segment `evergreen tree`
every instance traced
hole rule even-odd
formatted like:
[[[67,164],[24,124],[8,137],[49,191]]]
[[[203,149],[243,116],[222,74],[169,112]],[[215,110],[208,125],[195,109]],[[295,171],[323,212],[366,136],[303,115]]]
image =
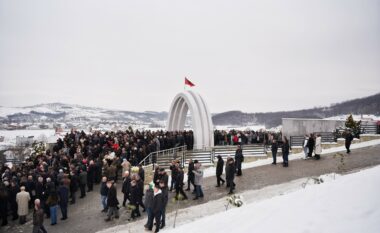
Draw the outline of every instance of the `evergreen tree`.
[[[345,123],[345,127],[351,129],[354,137],[359,137],[360,133],[361,125],[361,121],[355,121],[353,118],[352,114],[350,114],[347,118]]]

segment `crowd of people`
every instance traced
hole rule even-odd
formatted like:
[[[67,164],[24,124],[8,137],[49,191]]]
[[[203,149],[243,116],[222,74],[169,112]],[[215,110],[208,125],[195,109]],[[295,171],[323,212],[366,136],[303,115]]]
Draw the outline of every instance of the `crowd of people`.
[[[184,145],[191,149],[193,145],[193,131],[174,132],[158,131],[135,131],[131,130],[112,132],[96,132],[89,134],[73,130],[65,135],[62,139],[58,139],[57,144],[50,150],[46,150],[34,154],[21,164],[10,167],[2,165],[1,169],[0,198],[0,212],[3,226],[8,224],[8,216],[10,212],[13,221],[19,219],[19,224],[24,224],[31,208],[34,211],[33,224],[37,224],[36,231],[44,230],[40,216],[41,210],[50,221],[51,225],[57,224],[57,210],[61,209],[62,221],[68,219],[68,204],[75,205],[78,193],[81,198],[85,198],[87,192],[93,191],[94,184],[102,183],[103,191],[103,202],[108,206],[115,206],[114,190],[108,182],[117,182],[120,173],[125,174],[127,167],[137,166],[149,153]],[[130,191],[132,203],[143,205],[140,197],[133,199],[138,193],[141,197],[141,180],[144,181],[143,172],[138,171],[136,175],[131,177]],[[116,208],[107,208],[108,214],[117,216]],[[139,216],[138,208],[134,212],[134,217]],[[104,186],[104,178],[107,181]],[[110,194],[111,198],[105,198]]]
[[[30,211],[33,210],[33,232],[47,232],[42,223],[45,216],[50,219],[51,226],[57,224],[58,208],[61,212],[61,222],[68,218],[68,204],[75,205],[77,193],[83,198],[94,189],[94,184],[100,184],[99,197],[102,210],[106,215],[105,221],[110,221],[114,218],[119,218],[119,208],[124,207],[130,209],[129,221],[141,217],[140,206],[147,215],[147,221],[144,227],[148,230],[152,230],[155,225],[155,233],[166,226],[166,209],[169,199],[169,192],[175,192],[174,200],[187,200],[189,195],[186,191],[191,191],[193,201],[203,198],[203,169],[201,163],[196,160],[189,160],[187,172],[187,187],[184,191],[184,165],[177,160],[173,160],[170,169],[170,178],[165,169],[155,165],[152,182],[145,186],[145,170],[139,163],[148,153],[185,144],[189,147],[193,141],[191,132],[166,132],[162,131],[154,132],[149,131],[143,132],[128,130],[124,132],[95,132],[89,135],[83,132],[73,131],[65,135],[64,139],[59,139],[53,148],[33,155],[22,164],[11,168],[5,166],[1,167],[0,200],[0,212],[3,226],[8,224],[8,213],[10,213],[13,221],[19,219],[19,224],[24,224]],[[234,157],[228,157],[226,162],[219,155],[216,167],[216,187],[222,187],[225,183],[229,194],[233,194],[236,187],[235,176],[241,176],[244,157],[241,145],[246,142],[242,132],[230,132],[233,139],[237,136],[239,140],[231,139],[234,145],[236,140],[237,149]],[[287,137],[267,133],[264,137],[271,146],[273,158],[273,164],[276,164],[277,151],[281,146],[284,167],[288,167],[289,143]],[[322,151],[321,135],[305,136],[304,145],[305,159],[312,157],[314,151],[314,158],[318,160]],[[348,133],[346,137],[346,146],[348,154],[353,135]],[[117,197],[118,192],[123,195],[121,207]],[[122,183],[120,191],[116,184],[121,177]],[[225,171],[225,180],[221,177]]]
[[[259,144],[263,144],[268,145],[270,142],[272,138],[274,138],[278,141],[281,141],[282,136],[281,132],[270,132],[263,130],[258,131],[248,130],[243,131],[233,130],[228,131],[222,130],[215,130],[214,133],[214,143],[216,146],[231,145],[236,145]]]

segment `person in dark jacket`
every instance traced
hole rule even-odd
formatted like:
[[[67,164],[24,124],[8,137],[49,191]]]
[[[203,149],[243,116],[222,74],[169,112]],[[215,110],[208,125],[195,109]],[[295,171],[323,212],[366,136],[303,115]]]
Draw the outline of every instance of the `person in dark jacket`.
[[[194,172],[193,174],[194,167],[194,163],[192,159],[189,160],[188,169],[188,174],[187,187],[186,191],[190,191],[190,184],[194,185],[193,186],[193,190],[195,190],[194,179]]]
[[[175,199],[177,200],[181,199],[179,195],[180,193],[182,196],[182,200],[187,200],[188,198],[186,194],[183,190],[183,185],[184,185],[183,181],[184,177],[184,172],[182,168],[180,167],[178,167],[178,172],[175,183],[176,194]]]
[[[216,187],[220,187],[220,183],[221,181],[223,186],[225,182],[225,181],[221,176],[223,173],[224,161],[220,155],[217,156],[218,159],[216,169],[217,185]]]
[[[86,170],[82,169],[81,170],[79,176],[79,185],[81,193],[81,194],[80,198],[84,198],[86,195],[87,176],[87,174]]]
[[[44,214],[43,210],[40,205],[40,199],[36,199],[34,202],[33,222],[33,233],[41,233],[39,232],[47,233],[47,232],[43,224],[44,218]]]
[[[140,178],[144,183],[145,179],[145,171],[142,166],[142,164],[139,164],[139,167],[138,165],[139,169],[138,174]]]
[[[287,137],[284,137],[284,141],[282,147],[283,165],[284,167],[288,167],[288,157],[290,148],[289,147],[289,143]]]
[[[70,194],[71,200],[70,204],[75,204],[76,200],[76,192],[78,191],[79,183],[79,178],[76,173],[77,172],[71,172],[71,176],[70,189]]]
[[[347,134],[346,132],[345,141],[346,153],[349,154],[351,152],[350,149],[351,144],[353,140],[353,136],[350,130],[348,130]]]
[[[175,186],[176,176],[177,178],[178,172],[178,168],[179,164],[174,160],[173,160],[170,167],[171,173],[171,183],[170,190],[168,191],[172,191],[174,186]]]
[[[235,153],[235,165],[237,170],[236,172],[236,176],[241,176],[242,174],[241,168],[242,164],[243,161],[244,163],[244,158],[241,147],[239,144],[238,147]]]
[[[162,209],[164,208],[164,204],[165,202],[164,197],[162,193],[162,191],[157,185],[154,189],[154,195],[152,209],[153,214],[155,219],[156,227],[154,232],[159,232],[159,229],[162,229],[164,225],[162,225],[161,221]]]
[[[57,212],[59,200],[59,197],[56,190],[52,190],[50,193],[48,198],[46,202],[47,206],[49,206],[50,213],[51,225],[56,225],[57,223]]]
[[[142,212],[145,212],[145,206],[142,200],[143,200],[144,192],[144,183],[138,174],[137,176],[136,174],[136,178],[135,178],[137,186],[139,191],[138,198],[138,202],[139,206],[143,207],[142,208]]]
[[[130,193],[130,204],[132,209],[131,216],[129,219],[130,221],[135,219],[136,217],[140,217],[141,215],[139,209],[139,199],[140,191],[138,186],[136,180],[132,180],[131,182]]]
[[[107,212],[108,208],[107,210],[107,202],[108,190],[109,190],[107,186],[107,177],[103,177],[100,186],[101,203],[103,208],[101,212]]]
[[[311,158],[312,158],[312,156],[315,144],[314,135],[312,134],[311,133],[307,143],[308,151],[308,156],[306,157]]]
[[[125,171],[123,176],[124,176],[123,180],[122,189],[123,197],[123,201],[122,206],[124,207],[126,206],[126,202],[129,198],[130,200],[130,191],[131,179],[129,173],[129,171]]]
[[[161,180],[159,183],[159,190],[160,188],[163,196],[163,206],[162,204],[161,209],[162,207],[160,216],[161,218],[161,224],[160,229],[164,228],[166,224],[166,207],[168,203],[168,192],[169,192],[167,184],[164,180]],[[157,223],[157,220],[156,221]]]
[[[144,203],[146,208],[147,214],[147,223],[145,224],[145,228],[150,231],[152,230],[154,217],[153,212],[153,199],[154,197],[153,184],[149,184],[151,185],[148,185],[148,188],[145,193],[145,201]]]
[[[91,160],[88,168],[87,177],[87,188],[88,186],[87,192],[91,192],[93,189],[93,185],[95,181],[95,177],[96,169],[95,164],[93,160]]]
[[[0,216],[2,220],[2,222],[1,226],[4,226],[8,224],[7,216],[8,212],[8,207],[9,193],[7,188],[4,183],[0,182]],[[6,181],[7,183],[9,182],[7,181]]]
[[[59,205],[62,213],[62,217],[61,220],[66,220],[67,218],[67,213],[69,197],[69,189],[62,182],[59,187],[58,189],[59,201]]]
[[[227,170],[226,171],[226,175],[227,187],[229,187],[229,194],[232,194],[235,187],[236,186],[234,182],[236,168],[235,167],[235,163],[232,157],[227,160],[227,164],[226,166]]]
[[[12,220],[13,221],[19,218],[17,211],[18,211],[18,205],[16,201],[16,196],[20,191],[20,189],[16,181],[12,180],[10,183],[9,196],[10,207],[12,214],[13,217]]]
[[[275,165],[276,165],[276,161],[278,148],[278,144],[276,140],[274,139],[273,139],[271,147],[271,149],[273,160],[272,164]]]
[[[107,201],[107,209],[108,207],[107,218],[106,217],[105,221],[110,221],[113,215],[116,219],[119,218],[118,204],[119,204],[117,197],[117,191],[115,186],[113,182],[113,180],[108,180],[107,183],[108,190]]]

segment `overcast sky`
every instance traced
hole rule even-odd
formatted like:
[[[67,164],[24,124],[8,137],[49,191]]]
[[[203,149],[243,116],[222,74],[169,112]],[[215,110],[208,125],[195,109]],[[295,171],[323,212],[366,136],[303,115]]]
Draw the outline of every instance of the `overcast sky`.
[[[52,102],[60,102],[136,111],[168,111],[172,100],[177,93],[183,90],[185,75],[198,86],[193,88],[204,97],[213,113],[231,110],[241,110],[247,112],[290,110],[319,106],[370,95],[380,92],[380,0],[321,0],[315,1],[293,0],[265,0],[261,1],[247,0],[194,0],[190,1],[164,0],[105,1],[101,0],[77,1],[20,1],[0,0],[0,106],[22,106]]]

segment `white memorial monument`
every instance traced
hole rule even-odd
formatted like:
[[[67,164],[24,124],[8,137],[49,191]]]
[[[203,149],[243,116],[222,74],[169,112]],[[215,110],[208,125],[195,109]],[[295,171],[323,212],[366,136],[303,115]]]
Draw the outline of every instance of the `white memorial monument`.
[[[167,131],[183,131],[184,129],[187,114],[190,109],[192,120],[192,124],[194,136],[194,149],[198,149],[209,148],[214,146],[214,140],[213,125],[210,112],[205,102],[201,96],[197,93],[193,91],[187,90],[176,95],[170,107],[169,116],[167,124]]]

